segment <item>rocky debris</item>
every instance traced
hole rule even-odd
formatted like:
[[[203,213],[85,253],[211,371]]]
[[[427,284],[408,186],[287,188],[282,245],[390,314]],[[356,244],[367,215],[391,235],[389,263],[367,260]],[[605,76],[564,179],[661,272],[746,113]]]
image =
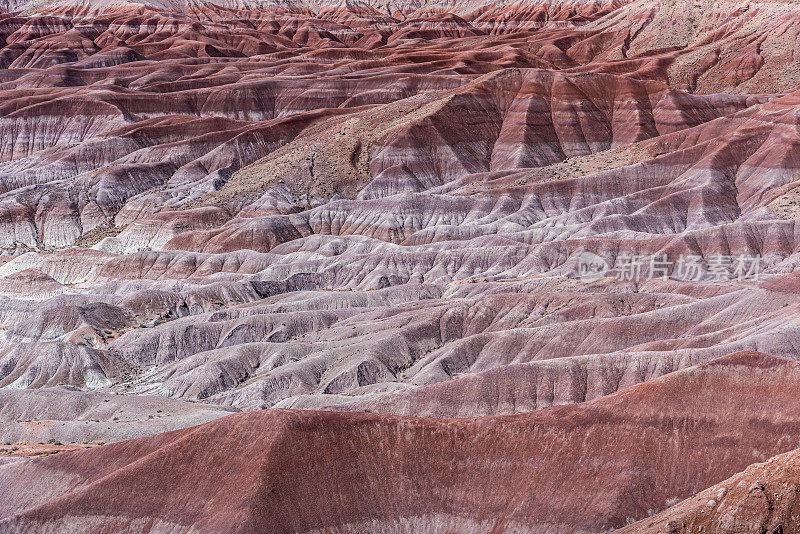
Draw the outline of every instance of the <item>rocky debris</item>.
[[[47,456],[64,452],[89,448],[98,444],[65,444],[55,439],[51,439],[47,442],[30,443],[26,442],[12,442],[6,441],[0,449],[0,463],[9,463],[14,460],[26,458]]]
[[[701,532],[706,533],[749,532],[795,532],[798,528],[798,515],[800,511],[798,480],[800,460],[800,451],[795,450],[773,457],[765,462],[755,463],[743,471],[681,502],[650,518],[644,519],[618,531],[622,533],[668,533]]]

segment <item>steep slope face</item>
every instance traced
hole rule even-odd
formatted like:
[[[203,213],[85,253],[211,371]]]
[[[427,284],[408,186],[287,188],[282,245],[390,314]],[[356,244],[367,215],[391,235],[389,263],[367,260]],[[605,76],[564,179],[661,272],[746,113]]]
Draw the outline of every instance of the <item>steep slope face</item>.
[[[754,464],[742,472],[686,500],[651,518],[643,520],[618,531],[625,534],[638,533],[662,533],[705,532],[712,533],[743,532],[796,532],[798,528],[797,520],[800,509],[797,480],[800,475],[800,451],[795,450],[774,457],[763,463]]]
[[[193,529],[212,531],[223,529],[357,532],[368,530],[463,531],[605,531],[664,507],[671,499],[684,497],[770,455],[793,448],[800,437],[798,363],[746,351],[673,374],[589,403],[553,408],[518,416],[442,420],[375,415],[273,410],[236,414],[201,426],[79,452],[0,467],[0,525],[16,531],[59,531],[118,529],[181,532]]]
[[[652,60],[644,60],[644,69],[662,69],[666,64],[666,77],[674,86],[702,93],[727,92],[741,92],[752,93],[784,91],[788,88],[796,88],[800,79],[800,65],[792,52],[797,44],[797,5],[789,2],[697,2],[685,0],[675,0],[667,2],[648,1],[632,3],[603,20],[592,23],[588,27],[594,29],[602,29],[608,37],[624,31],[624,41],[616,46],[606,46],[602,56],[607,59],[637,58],[650,52],[659,51]]]

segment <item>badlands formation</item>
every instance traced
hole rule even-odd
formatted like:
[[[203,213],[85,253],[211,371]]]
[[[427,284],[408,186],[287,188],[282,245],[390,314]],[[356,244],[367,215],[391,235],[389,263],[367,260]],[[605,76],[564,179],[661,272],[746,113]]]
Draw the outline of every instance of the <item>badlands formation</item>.
[[[368,0],[360,1],[0,0],[0,444],[0,532],[610,532],[800,532],[800,250],[800,3],[758,0]]]

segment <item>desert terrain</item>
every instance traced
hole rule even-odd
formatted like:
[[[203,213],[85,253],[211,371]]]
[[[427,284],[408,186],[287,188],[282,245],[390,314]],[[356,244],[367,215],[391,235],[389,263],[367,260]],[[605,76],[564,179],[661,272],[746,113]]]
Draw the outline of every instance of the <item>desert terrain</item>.
[[[282,0],[0,0],[0,532],[498,532],[585,533],[800,533],[800,124],[800,4],[786,1],[628,0]]]

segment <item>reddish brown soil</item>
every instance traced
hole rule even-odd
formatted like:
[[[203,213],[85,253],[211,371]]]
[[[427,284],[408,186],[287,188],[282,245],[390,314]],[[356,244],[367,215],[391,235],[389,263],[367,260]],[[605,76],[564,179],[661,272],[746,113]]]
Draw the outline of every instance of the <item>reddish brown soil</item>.
[[[800,439],[800,395],[796,386],[800,364],[756,353],[738,353],[695,368],[683,370],[589,403],[552,408],[517,416],[441,420],[377,415],[273,410],[235,414],[198,427],[0,468],[2,524],[8,529],[92,530],[124,528],[217,531],[307,531],[316,529],[355,532],[368,529],[467,530],[602,531],[641,518],[772,455],[795,447]]]

